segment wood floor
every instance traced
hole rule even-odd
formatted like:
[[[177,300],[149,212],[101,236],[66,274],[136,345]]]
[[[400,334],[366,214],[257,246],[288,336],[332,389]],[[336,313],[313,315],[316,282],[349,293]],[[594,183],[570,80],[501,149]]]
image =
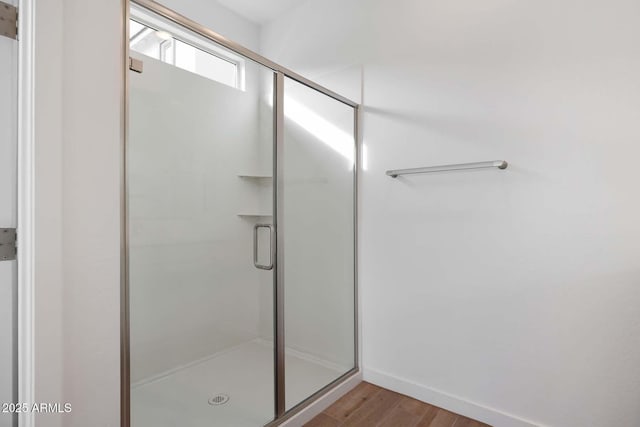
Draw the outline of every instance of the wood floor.
[[[462,416],[374,385],[366,382],[362,382],[352,390],[304,426],[307,427],[438,427],[488,427],[488,425]]]

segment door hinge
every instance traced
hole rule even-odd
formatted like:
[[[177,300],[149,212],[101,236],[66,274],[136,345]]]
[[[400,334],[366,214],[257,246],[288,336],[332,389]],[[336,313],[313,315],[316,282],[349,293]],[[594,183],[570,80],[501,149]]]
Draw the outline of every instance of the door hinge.
[[[129,57],[129,70],[139,73],[143,73],[143,61],[135,58]]]
[[[0,35],[13,39],[17,39],[18,29],[18,9],[14,6],[0,1]]]
[[[16,260],[17,252],[17,233],[15,228],[0,228],[0,261]]]

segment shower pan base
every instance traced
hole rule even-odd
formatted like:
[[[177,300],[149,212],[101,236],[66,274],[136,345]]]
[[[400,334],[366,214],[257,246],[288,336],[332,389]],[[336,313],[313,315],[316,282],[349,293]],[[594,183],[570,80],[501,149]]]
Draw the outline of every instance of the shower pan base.
[[[272,371],[273,361],[273,348],[270,342],[258,339],[240,345],[229,350],[161,377],[132,386],[131,395],[131,427],[257,427],[268,423],[273,417],[273,399],[264,396],[273,396],[274,391]],[[286,355],[287,379],[286,389],[287,393],[286,401],[289,408],[302,401],[349,369],[318,360],[296,351],[288,351]],[[218,395],[225,395],[229,397],[225,404],[209,405],[209,400]]]

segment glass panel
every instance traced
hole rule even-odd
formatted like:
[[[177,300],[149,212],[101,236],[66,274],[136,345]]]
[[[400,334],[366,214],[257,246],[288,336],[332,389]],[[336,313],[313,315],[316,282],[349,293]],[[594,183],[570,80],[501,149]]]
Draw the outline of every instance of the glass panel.
[[[284,208],[281,219],[284,224],[284,269],[285,338],[286,352],[285,362],[286,408],[290,409],[355,366],[354,283],[354,109],[348,106],[287,78],[285,82],[284,112],[285,120],[282,175]]]
[[[241,91],[132,51],[132,56],[144,60],[144,73],[130,73],[130,105],[128,151],[129,253],[130,260],[131,416],[133,427],[218,426],[254,427],[268,422],[274,418],[273,271],[257,269],[253,264],[253,228],[256,223],[272,223],[272,178],[273,112],[271,108],[273,72],[253,63],[246,64],[246,91]],[[269,233],[262,229],[258,236],[258,262],[268,263]]]
[[[238,80],[238,64],[232,60],[219,56],[178,39],[174,34],[164,30],[157,30],[131,19],[130,24],[130,46],[131,50],[176,66],[188,71],[233,87],[239,87]]]
[[[175,40],[175,56],[174,61],[175,65],[183,69],[220,82],[232,87],[237,87],[237,66],[233,63],[215,56],[209,53],[183,42],[179,40]]]

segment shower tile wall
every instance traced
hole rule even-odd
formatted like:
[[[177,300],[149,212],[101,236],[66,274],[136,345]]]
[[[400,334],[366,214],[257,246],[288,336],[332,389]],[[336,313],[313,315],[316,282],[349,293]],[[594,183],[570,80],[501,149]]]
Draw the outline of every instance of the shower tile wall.
[[[129,158],[130,189],[131,299],[132,384],[236,345],[260,337],[260,276],[272,275],[253,268],[251,222],[236,215],[255,208],[263,190],[237,176],[256,167],[261,139],[258,123],[259,101],[255,95],[259,81],[251,63],[247,67],[247,92],[234,89],[148,58],[142,58],[144,62],[144,73],[131,75],[131,114]]]

